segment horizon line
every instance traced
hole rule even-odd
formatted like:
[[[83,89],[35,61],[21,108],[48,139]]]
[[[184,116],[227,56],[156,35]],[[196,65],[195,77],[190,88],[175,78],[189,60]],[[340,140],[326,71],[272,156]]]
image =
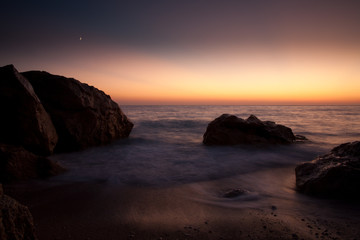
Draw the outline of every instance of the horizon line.
[[[122,106],[360,106],[360,103],[356,104],[119,104],[121,103],[114,101],[117,103]]]

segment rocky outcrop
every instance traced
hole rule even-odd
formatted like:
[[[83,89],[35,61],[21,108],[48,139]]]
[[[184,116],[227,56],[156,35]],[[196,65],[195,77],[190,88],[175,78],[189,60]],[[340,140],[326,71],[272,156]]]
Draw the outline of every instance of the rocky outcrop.
[[[23,206],[15,200],[3,194],[1,183],[0,186],[0,239],[5,240],[36,240],[37,238],[35,232],[33,220],[32,216],[27,207]]]
[[[0,144],[0,182],[10,182],[16,180],[23,180],[35,178],[44,178],[56,175],[64,171],[65,170],[61,166],[49,159],[41,156],[38,156],[26,150],[22,147],[18,147],[9,145]]]
[[[59,140],[55,151],[69,151],[82,149],[91,146],[107,143],[114,139],[128,137],[132,129],[133,125],[127,118],[116,103],[112,101],[110,97],[103,92],[93,87],[78,81],[74,79],[50,74],[46,72],[34,71],[22,73],[31,83],[34,89],[44,106],[46,110],[50,115],[59,136]]]
[[[53,151],[58,139],[56,131],[50,118],[33,89],[29,81],[25,78],[15,69],[13,65],[7,65],[9,66],[0,67],[0,107],[1,111],[0,124],[0,143],[10,144],[23,146],[26,149],[39,155],[50,155]]]
[[[346,143],[333,148],[330,153],[324,155],[317,158],[310,162],[303,163],[295,168],[296,178],[296,186],[298,191],[308,194],[322,196],[328,196],[340,198],[348,197],[353,198],[360,198],[360,141],[355,141],[357,142]]]
[[[233,115],[223,114],[208,124],[207,129],[203,137],[203,143],[206,145],[225,145],[248,144],[258,145],[269,144],[289,144],[294,142],[298,139],[305,138],[302,136],[295,136],[290,128],[270,121],[261,121],[256,116],[252,115],[246,120],[237,117]]]

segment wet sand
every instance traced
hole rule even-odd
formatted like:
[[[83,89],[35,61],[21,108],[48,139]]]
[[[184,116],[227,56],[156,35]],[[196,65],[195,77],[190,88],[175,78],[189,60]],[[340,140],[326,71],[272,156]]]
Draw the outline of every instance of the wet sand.
[[[28,206],[33,215],[38,236],[40,240],[63,239],[96,240],[111,239],[359,239],[360,233],[360,216],[353,212],[350,217],[346,212],[328,215],[324,214],[310,214],[306,212],[286,210],[282,212],[282,203],[274,200],[273,205],[265,205],[261,207],[246,207],[234,208],[199,200],[197,187],[193,184],[171,187],[158,188],[148,187],[112,186],[106,183],[73,183],[55,185],[44,182],[29,182],[5,186],[6,193]],[[197,183],[197,184],[209,186],[214,183]]]

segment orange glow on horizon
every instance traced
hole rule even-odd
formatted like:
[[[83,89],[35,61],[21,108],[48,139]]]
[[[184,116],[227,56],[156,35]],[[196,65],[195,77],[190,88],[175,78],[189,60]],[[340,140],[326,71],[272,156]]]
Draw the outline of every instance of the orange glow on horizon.
[[[262,49],[262,51],[238,50],[178,56],[143,53],[123,49],[99,54],[96,61],[89,57],[82,61],[83,69],[71,69],[70,64],[65,72],[60,68],[55,71],[69,77],[73,77],[101,89],[121,104],[360,104],[360,57],[359,49],[339,50],[317,49],[299,50],[293,49],[266,51]]]

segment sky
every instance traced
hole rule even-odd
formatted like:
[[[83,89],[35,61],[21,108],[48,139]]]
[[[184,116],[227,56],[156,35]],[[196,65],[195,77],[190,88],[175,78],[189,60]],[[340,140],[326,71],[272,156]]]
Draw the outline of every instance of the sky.
[[[4,0],[0,9],[0,66],[14,64],[19,71],[42,70],[55,74],[74,78],[103,90],[121,105],[132,104],[294,104],[360,104],[360,1],[341,0],[314,1],[262,0],[243,1],[181,0],[81,1],[55,0],[51,1],[37,0],[30,1]]]

